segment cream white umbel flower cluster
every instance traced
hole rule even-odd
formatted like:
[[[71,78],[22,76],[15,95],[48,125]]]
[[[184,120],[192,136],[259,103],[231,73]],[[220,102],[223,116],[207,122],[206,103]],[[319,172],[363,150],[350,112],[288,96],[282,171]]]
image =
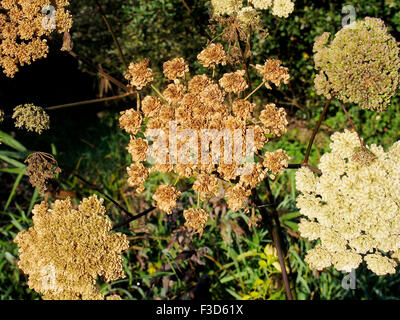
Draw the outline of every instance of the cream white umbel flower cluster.
[[[337,132],[331,136],[331,152],[323,155],[320,161],[319,168],[323,173],[318,177],[305,166],[296,173],[296,179],[297,189],[302,192],[297,199],[297,205],[301,212],[306,218],[301,219],[299,229],[301,236],[307,238],[312,241],[319,240],[317,245],[312,249],[308,251],[305,261],[309,264],[311,269],[321,270],[332,265],[338,270],[349,272],[358,267],[364,260],[369,269],[378,275],[394,274],[400,257],[400,141],[396,142],[386,153],[381,146],[373,145],[366,147],[362,146],[357,134],[347,130],[342,133]]]
[[[287,18],[294,10],[294,3],[289,0],[252,0],[246,1],[247,5],[246,7],[243,0],[212,0],[211,3],[213,8],[213,12],[214,16],[220,16],[225,14],[230,15],[238,14],[239,20],[246,19],[251,16],[255,19],[255,15],[259,14],[256,10],[263,10],[272,9],[272,14],[279,17]]]

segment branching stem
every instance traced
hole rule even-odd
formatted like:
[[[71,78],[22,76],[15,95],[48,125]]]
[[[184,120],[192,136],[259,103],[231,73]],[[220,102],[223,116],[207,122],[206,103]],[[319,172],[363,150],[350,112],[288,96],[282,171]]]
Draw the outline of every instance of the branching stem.
[[[121,47],[117,38],[115,34],[112,29],[111,25],[108,20],[104,12],[99,0],[96,0],[96,5],[97,3],[98,10],[102,17],[107,27],[107,28],[111,35],[116,46],[121,60],[125,68],[125,70],[128,70],[129,68],[125,58],[122,51]]]
[[[129,96],[133,94],[134,93],[126,93],[121,95],[115,96],[102,98],[98,99],[88,100],[72,103],[53,106],[45,108],[45,110],[56,110],[60,109],[73,107],[77,106],[93,104],[102,102],[111,101],[122,99]]]

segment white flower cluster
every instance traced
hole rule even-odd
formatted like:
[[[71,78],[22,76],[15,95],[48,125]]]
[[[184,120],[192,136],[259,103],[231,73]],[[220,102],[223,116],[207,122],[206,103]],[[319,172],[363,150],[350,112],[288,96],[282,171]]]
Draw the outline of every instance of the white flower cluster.
[[[386,153],[381,146],[373,145],[369,147],[362,147],[357,135],[347,130],[342,133],[336,133],[332,135],[331,152],[324,154],[321,158],[319,168],[322,173],[318,178],[305,166],[296,173],[296,181],[297,189],[302,192],[297,199],[297,205],[301,212],[307,219],[301,219],[299,229],[301,236],[312,240],[319,240],[320,244],[309,250],[305,259],[312,269],[322,270],[332,265],[338,270],[349,272],[358,267],[364,260],[369,269],[378,275],[394,274],[400,255],[400,141],[396,142]]]
[[[290,0],[251,0],[250,2],[252,6],[248,6],[243,8],[243,0],[212,0],[211,3],[213,8],[214,16],[220,16],[225,14],[230,15],[237,13],[239,18],[242,17],[248,17],[250,13],[253,17],[258,12],[254,9],[262,10],[266,10],[272,8],[272,14],[276,16],[281,17],[287,18],[294,10],[294,3]]]

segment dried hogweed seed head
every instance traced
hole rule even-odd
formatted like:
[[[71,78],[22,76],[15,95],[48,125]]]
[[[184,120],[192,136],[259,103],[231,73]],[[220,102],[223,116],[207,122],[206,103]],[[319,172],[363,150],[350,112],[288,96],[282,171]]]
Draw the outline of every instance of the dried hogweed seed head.
[[[190,79],[188,83],[188,88],[189,92],[196,95],[203,91],[203,90],[211,84],[214,82],[206,75],[204,74],[200,75],[197,75]]]
[[[201,200],[206,200],[204,199],[210,198],[216,195],[217,195],[219,188],[219,181],[215,174],[210,175],[206,174],[201,174],[196,177],[196,180],[193,185],[193,190],[199,194]]]
[[[120,112],[121,116],[119,120],[120,127],[124,129],[127,133],[135,134],[140,130],[142,122],[142,117],[140,113],[141,112],[136,111],[133,109],[129,109],[125,111]]]
[[[375,154],[370,150],[367,148],[363,146],[359,147],[361,148],[356,148],[354,151],[352,157],[351,155],[351,159],[355,162],[359,163],[359,164],[368,166],[377,158]]]
[[[349,271],[356,268],[364,261],[372,272],[381,275],[394,273],[397,262],[381,254],[388,254],[400,249],[400,210],[398,204],[400,200],[400,161],[400,142],[396,142],[387,153],[379,146],[362,147],[357,134],[346,130],[342,133],[338,132],[332,135],[331,152],[323,155],[320,160],[319,168],[322,172],[321,176],[317,176],[304,166],[296,174],[296,184],[301,193],[297,199],[297,205],[303,215],[307,218],[300,221],[299,228],[301,236],[314,240],[321,240],[321,244],[308,252],[306,259],[311,268],[320,270],[328,266],[328,261],[322,264],[318,262],[319,257],[323,261],[329,256],[334,267],[339,270]],[[355,153],[362,151],[363,155],[354,157]]]
[[[201,236],[206,223],[207,223],[209,217],[206,211],[202,209],[195,209],[192,208],[185,210],[183,214],[186,221],[185,224],[186,227],[192,229]]]
[[[243,0],[211,0],[211,2],[213,9],[213,15],[215,16],[219,16],[227,14],[227,15],[231,15],[235,13],[241,8],[243,4]]]
[[[132,187],[136,187],[140,186],[145,182],[149,175],[149,169],[145,167],[142,163],[135,163],[130,165],[127,169],[128,177],[129,175],[128,181],[128,185]]]
[[[187,89],[185,86],[179,83],[172,83],[167,86],[167,87],[163,92],[163,96],[167,101],[170,105],[176,105],[182,100]]]
[[[211,84],[205,88],[200,94],[200,99],[203,104],[207,106],[211,106],[214,107],[219,104],[223,103],[223,102],[225,98],[225,92],[221,90],[219,86],[216,84]]]
[[[255,104],[243,99],[238,99],[233,102],[232,109],[234,115],[243,119],[246,119],[250,117],[255,109]]]
[[[146,86],[146,85],[154,80],[154,75],[152,69],[148,68],[149,60],[145,58],[142,62],[138,63],[130,63],[129,67],[125,76],[125,78],[129,81],[130,81],[129,85],[136,88],[138,90],[140,90]]]
[[[26,104],[24,105],[20,105],[14,108],[14,111],[12,117],[15,121],[15,126],[18,128],[24,127],[27,131],[34,131],[41,135],[43,130],[49,129],[50,119],[46,112],[40,107],[36,106],[32,104]]]
[[[234,186],[229,187],[226,191],[227,204],[229,208],[230,209],[235,212],[245,208],[247,204],[248,200],[248,198],[251,194],[251,192],[239,184]]]
[[[351,102],[357,104],[362,108],[378,111],[385,110],[398,89],[400,77],[399,72],[400,67],[399,46],[395,39],[388,33],[387,28],[382,20],[368,17],[363,20],[354,23],[338,32],[332,42],[328,43],[330,33],[325,33],[317,39],[314,47],[315,57],[314,55],[315,68],[321,72],[315,77],[315,85],[318,94],[322,94],[329,98],[335,95],[344,102]]]
[[[24,0],[18,1],[4,0],[0,2],[0,65],[7,77],[14,77],[15,73],[19,71],[19,66],[29,64],[33,61],[46,57],[49,49],[46,38],[50,36],[54,30],[60,33],[64,33],[70,29],[72,25],[72,18],[70,12],[64,8],[70,5],[68,1],[60,1],[52,2],[48,0]],[[42,11],[46,5],[52,5],[55,10],[52,13],[52,17],[48,18]]]
[[[166,78],[173,81],[178,79],[180,78],[184,78],[186,73],[189,72],[189,66],[187,62],[182,58],[174,58],[174,59],[163,63],[163,72]]]
[[[146,117],[150,117],[155,115],[158,114],[158,113],[162,107],[162,102],[160,98],[151,96],[146,96],[143,100],[141,104],[141,108],[143,112]]]
[[[281,174],[284,172],[285,168],[289,167],[288,166],[288,162],[290,159],[285,150],[279,149],[272,152],[267,152],[264,156],[263,165],[270,173],[271,171],[270,177],[271,179],[275,179],[276,175]]]
[[[52,155],[40,152],[35,152],[29,155],[25,161],[28,165],[26,169],[26,173],[29,177],[31,185],[39,188],[39,193],[44,194],[47,189],[47,179],[54,179],[56,175],[60,173],[61,169],[58,167],[58,163]]]
[[[285,132],[286,122],[284,110],[271,105],[263,114],[264,125],[258,124],[255,114],[255,104],[243,99],[227,99],[227,93],[239,93],[247,87],[243,69],[225,75],[217,83],[204,74],[186,77],[187,83],[176,77],[185,75],[183,71],[180,76],[171,63],[165,67],[167,80],[174,80],[173,84],[168,84],[161,92],[164,99],[148,96],[142,100],[142,112],[147,120],[143,122],[144,134],[148,142],[146,146],[139,138],[132,138],[128,148],[135,163],[128,168],[128,185],[143,191],[143,184],[151,172],[171,173],[176,174],[178,179],[186,178],[195,180],[191,188],[199,195],[199,202],[227,193],[226,200],[231,210],[245,209],[252,191],[267,175],[280,172],[286,164],[284,154],[279,151],[269,154],[268,169],[261,163],[253,163],[247,152],[262,150],[268,140],[266,133],[279,135]],[[163,185],[158,188],[153,197],[158,208],[168,213],[176,206],[180,192],[171,186]],[[212,44],[199,55],[200,60],[205,66],[213,68],[218,64],[226,64],[226,56],[221,44]],[[277,84],[284,81],[287,69],[280,66],[280,62],[267,67],[270,73],[267,78]],[[126,119],[121,119],[121,127],[133,126],[136,132],[141,126],[141,112],[132,111],[132,115],[124,115]],[[148,149],[149,162],[152,166],[150,170],[141,163],[144,158],[144,149]],[[249,137],[255,136],[250,149],[243,141],[248,142]],[[192,135],[193,130],[202,135]],[[238,186],[229,188],[233,183]],[[233,157],[229,158],[230,150]],[[154,134],[154,129],[160,133]],[[231,144],[230,133],[233,139]],[[183,66],[178,60],[178,65]],[[188,136],[188,128],[191,132]]]
[[[179,197],[180,197],[181,193],[182,192],[177,191],[174,187],[164,184],[165,185],[160,185],[157,189],[152,198],[156,201],[156,206],[161,210],[167,213],[167,214],[171,214],[172,213],[172,209],[176,207],[176,202]]]
[[[220,64],[224,66],[224,64],[225,66],[227,61],[227,57],[224,49],[221,43],[217,43],[217,44],[212,43],[200,53],[197,57],[201,65],[202,65],[207,68],[214,69],[216,68],[216,65]]]
[[[279,60],[271,59],[267,59],[264,65],[256,64],[256,69],[259,74],[263,76],[263,81],[265,82],[265,86],[269,89],[272,89],[269,82],[272,82],[275,86],[279,87],[282,83],[287,84],[289,83],[290,76],[288,72],[288,68],[281,66],[282,62]]]
[[[248,86],[244,77],[245,73],[246,73],[245,70],[239,70],[233,73],[226,73],[219,81],[220,86],[227,92],[230,93],[238,93],[243,91],[247,89],[249,87]]]
[[[121,255],[122,251],[128,249],[129,244],[125,235],[118,233],[110,233],[112,226],[111,222],[105,214],[106,210],[103,204],[103,199],[99,199],[94,195],[82,200],[78,208],[74,209],[70,200],[56,200],[51,210],[47,202],[36,205],[33,210],[33,226],[29,230],[20,232],[14,240],[19,246],[19,260],[18,265],[23,272],[28,275],[28,284],[30,288],[42,294],[44,299],[105,299],[96,286],[96,281],[99,276],[106,282],[114,281],[125,277]]]
[[[145,140],[131,136],[129,145],[128,145],[127,149],[130,154],[131,154],[133,163],[134,162],[142,162],[146,160],[147,156],[148,146],[148,142]]]
[[[286,112],[284,108],[277,108],[275,104],[269,104],[261,111],[260,118],[261,123],[262,121],[263,128],[266,134],[270,134],[278,137],[287,132],[287,128],[288,122],[286,116],[287,116]]]

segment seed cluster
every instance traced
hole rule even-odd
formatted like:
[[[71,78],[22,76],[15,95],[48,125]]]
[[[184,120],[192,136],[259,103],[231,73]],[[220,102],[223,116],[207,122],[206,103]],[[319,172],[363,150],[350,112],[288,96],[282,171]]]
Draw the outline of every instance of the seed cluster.
[[[357,134],[347,130],[342,133],[336,133],[330,138],[334,141],[330,146],[332,151],[323,155],[320,161],[319,168],[322,172],[322,176],[316,177],[309,169],[304,167],[297,172],[296,177],[297,189],[302,192],[297,199],[297,205],[303,215],[307,217],[300,221],[299,230],[302,236],[311,240],[320,240],[317,245],[307,253],[306,260],[312,269],[322,270],[332,265],[337,269],[348,272],[357,268],[364,260],[369,269],[378,275],[394,274],[400,255],[400,141],[396,142],[387,153],[379,146],[361,147]]]
[[[15,125],[18,129],[23,127],[29,131],[34,131],[41,135],[43,130],[48,130],[50,126],[50,119],[46,112],[42,108],[38,106],[34,106],[33,104],[26,104],[24,105],[20,105],[14,108],[14,111],[12,117],[15,121]]]
[[[132,135],[140,134],[140,137],[133,135],[127,149],[131,155],[134,163],[128,168],[128,184],[141,192],[145,189],[143,184],[150,174],[156,172],[177,174],[177,179],[194,179],[192,187],[202,202],[225,193],[229,208],[237,211],[245,208],[252,190],[268,175],[273,178],[288,166],[288,157],[283,150],[262,154],[262,150],[268,141],[268,136],[278,137],[285,133],[287,123],[285,110],[270,104],[261,110],[261,115],[257,120],[256,113],[256,105],[245,98],[248,86],[245,71],[239,70],[224,74],[218,79],[202,74],[190,77],[188,64],[183,58],[176,58],[164,64],[164,73],[167,82],[174,81],[158,92],[158,96],[146,96],[142,101],[140,110],[130,109],[122,113],[119,126]],[[174,186],[160,185],[153,197],[158,208],[167,213],[171,213],[181,194]],[[198,55],[200,63],[209,68],[214,69],[226,63],[226,54],[221,44],[211,44]],[[278,86],[282,83],[287,83],[289,76],[286,68],[281,67],[281,61],[269,60],[260,72],[264,78]],[[200,211],[194,209],[186,212],[185,217],[191,221],[187,225],[201,234],[207,216]],[[255,160],[246,159],[247,152],[255,152]],[[253,137],[254,143],[246,148],[246,138]],[[232,155],[225,158],[226,151]]]
[[[57,0],[53,1],[47,0],[0,0],[0,66],[8,77],[14,77],[15,73],[19,71],[19,66],[29,64],[33,61],[46,57],[49,49],[46,38],[54,31],[61,33],[69,30],[72,25],[72,18],[69,11],[64,8],[70,5],[68,0]],[[47,16],[47,12],[43,9],[51,5],[56,9],[52,12],[53,20]]]
[[[400,66],[399,46],[394,37],[390,35],[383,21],[379,19],[367,17],[363,20],[354,23],[339,31],[331,43],[329,43],[330,33],[324,33],[317,39],[314,45],[314,55],[315,68],[320,71],[315,78],[315,85],[318,94],[322,94],[329,98],[336,96],[344,102],[349,102],[357,104],[362,108],[378,111],[384,111],[390,103],[399,86],[400,76],[399,72]]]
[[[26,169],[26,173],[29,177],[31,185],[39,188],[39,193],[44,194],[47,189],[47,179],[54,179],[56,175],[60,173],[61,169],[58,167],[58,163],[52,155],[41,152],[35,152],[29,155],[25,161],[28,164]]]
[[[28,277],[28,284],[30,288],[44,295],[42,299],[56,300],[85,299],[83,300],[105,299],[96,286],[97,277],[102,277],[107,283],[125,277],[122,261],[121,252],[129,247],[126,236],[120,233],[110,233],[112,226],[111,222],[105,214],[106,210],[103,204],[103,200],[94,195],[82,200],[76,210],[69,199],[55,201],[51,209],[46,201],[34,206],[33,213],[33,220],[34,226],[25,231],[20,232],[14,240],[19,246],[19,259],[18,266]]]

